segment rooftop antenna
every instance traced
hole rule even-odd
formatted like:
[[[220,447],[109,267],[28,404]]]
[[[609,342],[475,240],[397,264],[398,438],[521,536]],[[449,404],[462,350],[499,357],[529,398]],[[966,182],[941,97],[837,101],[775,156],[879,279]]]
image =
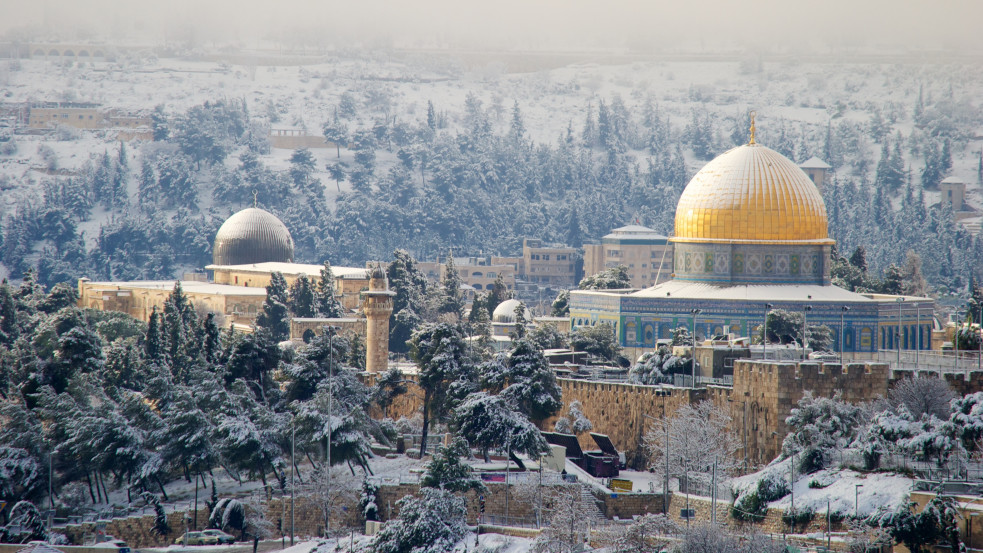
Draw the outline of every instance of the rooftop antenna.
[[[750,127],[749,131],[750,131],[749,145],[753,145],[756,144],[755,135],[755,125],[756,111],[752,110],[750,113]]]

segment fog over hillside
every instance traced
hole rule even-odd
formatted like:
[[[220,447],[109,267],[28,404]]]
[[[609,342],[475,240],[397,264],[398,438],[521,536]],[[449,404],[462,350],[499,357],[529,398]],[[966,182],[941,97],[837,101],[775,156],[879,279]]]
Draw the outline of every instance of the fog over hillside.
[[[102,37],[154,43],[177,42],[194,45],[226,45],[256,47],[270,40],[282,46],[305,44],[341,47],[356,45],[410,47],[570,50],[619,49],[643,53],[658,51],[730,51],[820,53],[872,50],[898,53],[979,50],[973,29],[983,14],[983,3],[971,0],[881,0],[816,2],[701,0],[686,2],[615,0],[603,3],[584,0],[505,0],[498,2],[464,2],[453,0],[428,0],[409,2],[370,0],[355,2],[299,0],[264,2],[253,0],[178,0],[157,3],[116,0],[3,0],[0,4],[0,29],[13,37],[75,39]]]

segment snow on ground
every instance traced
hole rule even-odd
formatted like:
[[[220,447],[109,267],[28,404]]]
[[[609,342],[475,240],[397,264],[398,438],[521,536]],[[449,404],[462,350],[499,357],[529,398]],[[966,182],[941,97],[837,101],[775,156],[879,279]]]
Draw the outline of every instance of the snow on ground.
[[[805,475],[797,474],[793,488],[795,511],[806,509],[826,513],[827,501],[831,512],[849,515],[859,512],[860,516],[865,517],[880,511],[892,511],[907,502],[914,480],[896,473],[885,472],[873,473],[861,473],[847,469],[832,468]],[[733,479],[731,483],[734,489],[742,493],[755,489],[759,480],[769,475],[789,480],[791,459],[787,458],[773,463],[758,472]],[[769,503],[769,507],[787,510],[791,507],[793,498],[792,494]]]
[[[475,533],[470,533],[455,547],[454,552],[497,553],[529,553],[535,540],[527,538],[512,537],[499,534],[479,534],[478,539],[478,546],[475,547]],[[373,538],[359,534],[355,534],[353,539],[352,536],[307,542],[282,551],[286,553],[326,553],[355,552],[365,552],[370,550],[370,546]],[[317,548],[312,550],[312,546]]]

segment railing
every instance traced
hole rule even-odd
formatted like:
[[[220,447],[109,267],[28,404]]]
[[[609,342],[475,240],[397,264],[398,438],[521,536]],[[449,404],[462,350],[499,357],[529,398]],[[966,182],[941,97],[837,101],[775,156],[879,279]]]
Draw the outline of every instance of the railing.
[[[895,368],[930,371],[940,373],[967,373],[980,370],[981,366],[980,352],[976,350],[958,351],[958,358],[955,352],[922,351],[902,350],[900,354],[900,364],[897,350],[878,350],[877,355],[877,361],[884,363],[888,363]]]
[[[700,376],[695,376],[695,386],[693,385],[694,379],[693,375],[677,374],[673,375],[673,385],[677,387],[691,388],[696,387],[705,387],[708,385],[733,386],[733,376],[725,376],[721,378],[717,378]]]

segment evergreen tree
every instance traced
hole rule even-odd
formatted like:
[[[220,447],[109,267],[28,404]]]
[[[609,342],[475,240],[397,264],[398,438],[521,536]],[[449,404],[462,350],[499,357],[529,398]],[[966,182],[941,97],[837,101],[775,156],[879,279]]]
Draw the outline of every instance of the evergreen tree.
[[[456,438],[451,444],[444,446],[438,446],[437,450],[428,464],[420,480],[420,488],[434,488],[459,493],[464,493],[472,490],[481,493],[488,490],[469,464],[463,463],[461,459],[470,457],[471,452],[467,442],[461,438]]]
[[[453,251],[448,253],[445,270],[441,285],[441,304],[438,310],[439,312],[453,315],[459,318],[463,316],[464,308],[464,302],[461,289],[463,282],[454,264]]]
[[[316,313],[315,298],[315,290],[311,283],[310,279],[305,275],[300,275],[291,286],[289,292],[288,306],[291,313],[294,317],[308,318],[314,317]]]
[[[485,304],[489,317],[493,316],[495,310],[500,303],[510,298],[510,295],[504,283],[504,281],[501,275],[499,275],[493,284],[493,288],[487,296]]]
[[[257,317],[256,322],[257,327],[266,329],[275,341],[282,341],[288,339],[290,329],[288,305],[289,300],[286,282],[281,272],[272,272],[271,277],[271,282],[266,288],[267,293],[262,310]]]
[[[315,302],[316,314],[318,317],[331,318],[338,318],[342,316],[342,307],[336,297],[335,292],[335,278],[329,262],[325,261],[320,273],[315,292]]]
[[[426,324],[414,332],[410,341],[410,356],[419,367],[418,384],[424,391],[423,404],[423,432],[420,457],[426,455],[427,439],[431,420],[444,421],[450,409],[449,394],[451,384],[467,371],[464,338],[459,326],[446,323]]]
[[[148,321],[147,333],[144,342],[144,355],[147,360],[160,364],[164,363],[166,349],[165,338],[163,331],[160,314],[156,306],[154,306]]]

